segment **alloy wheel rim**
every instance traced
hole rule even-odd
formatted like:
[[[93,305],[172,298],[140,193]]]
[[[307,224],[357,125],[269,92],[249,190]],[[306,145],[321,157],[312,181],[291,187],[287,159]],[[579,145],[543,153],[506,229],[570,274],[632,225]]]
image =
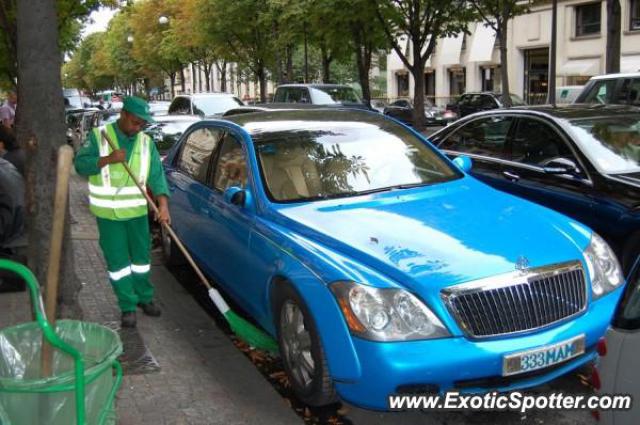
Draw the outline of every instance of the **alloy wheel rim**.
[[[293,302],[288,300],[284,305],[281,311],[281,333],[284,358],[290,370],[292,379],[301,387],[306,389],[311,385],[315,374],[315,363],[312,356],[311,349],[311,336],[304,323],[304,315],[298,306]]]

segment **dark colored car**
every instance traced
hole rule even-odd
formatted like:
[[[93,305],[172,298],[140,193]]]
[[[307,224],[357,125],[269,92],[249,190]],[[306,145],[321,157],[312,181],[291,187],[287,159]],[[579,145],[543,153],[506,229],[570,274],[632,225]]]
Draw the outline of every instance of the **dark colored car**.
[[[285,111],[309,109],[325,109],[329,107],[322,105],[304,104],[282,103],[268,103],[266,104],[260,104],[240,106],[233,108],[225,112],[222,116],[226,118],[227,117],[249,113],[272,111]]]
[[[593,77],[590,79],[576,99],[575,103],[606,104],[626,104],[636,106],[640,106],[640,73],[627,73],[625,74],[611,74]]]
[[[190,95],[178,95],[172,100],[167,113],[170,115],[193,115],[201,117],[219,117],[229,109],[244,105],[239,99],[232,94],[222,93],[199,93]]]
[[[640,109],[626,106],[573,104],[560,108],[545,106],[492,111],[470,116],[434,134],[430,139],[449,156],[468,155],[474,159],[473,175],[497,188],[552,208],[587,224],[609,241],[627,272],[640,249]]]
[[[200,121],[199,117],[188,115],[159,115],[154,117],[155,122],[148,125],[145,131],[155,142],[161,156],[164,156],[167,151],[176,143],[186,129],[193,123]]]
[[[414,110],[413,103],[407,99],[398,99],[383,109],[383,114],[394,118],[408,125],[413,126],[414,124]],[[429,100],[425,98],[424,112],[426,125],[441,126],[446,125],[455,120],[458,116],[451,110],[437,107]]]
[[[273,103],[287,103],[306,104],[321,105],[329,107],[334,107],[374,110],[362,100],[354,88],[347,85],[333,84],[285,84],[277,87],[274,96]]]
[[[478,93],[466,93],[460,96],[460,97],[456,103],[452,105],[448,105],[448,107],[457,113],[458,117],[463,117],[477,112],[505,108],[501,99],[502,95],[501,93],[488,92],[480,92]],[[512,106],[521,106],[525,105],[524,101],[516,95],[512,94],[511,95]]]

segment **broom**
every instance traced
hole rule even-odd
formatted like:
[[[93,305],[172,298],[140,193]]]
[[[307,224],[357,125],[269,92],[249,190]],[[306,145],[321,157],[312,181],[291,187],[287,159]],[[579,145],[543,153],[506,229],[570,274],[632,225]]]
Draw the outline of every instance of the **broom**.
[[[241,339],[251,346],[266,350],[275,354],[278,350],[278,345],[274,339],[232,311],[222,297],[218,290],[211,285],[171,227],[168,223],[162,223],[165,229],[174,241],[198,276],[202,284],[207,288],[209,297],[216,307],[226,320],[235,334]],[[157,216],[159,211],[155,203],[134,175],[126,162],[123,162],[124,167]],[[101,134],[113,150],[117,149],[112,141],[106,132],[102,129]]]

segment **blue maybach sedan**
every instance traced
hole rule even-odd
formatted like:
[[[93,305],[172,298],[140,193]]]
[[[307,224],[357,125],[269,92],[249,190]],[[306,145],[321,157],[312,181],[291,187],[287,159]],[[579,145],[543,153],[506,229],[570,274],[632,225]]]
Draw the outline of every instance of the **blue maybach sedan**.
[[[386,410],[388,395],[455,390],[463,392],[506,391],[539,385],[594,359],[595,348],[606,329],[625,283],[616,258],[605,241],[582,224],[548,209],[497,191],[468,175],[472,162],[463,156],[451,162],[417,133],[379,114],[360,111],[299,110],[243,114],[226,121],[200,121],[189,128],[167,156],[165,165],[172,197],[171,212],[175,229],[197,261],[251,317],[278,339],[284,365],[295,393],[308,404],[321,405],[341,398],[364,407]],[[168,238],[162,237],[167,260],[176,263],[181,259]]]

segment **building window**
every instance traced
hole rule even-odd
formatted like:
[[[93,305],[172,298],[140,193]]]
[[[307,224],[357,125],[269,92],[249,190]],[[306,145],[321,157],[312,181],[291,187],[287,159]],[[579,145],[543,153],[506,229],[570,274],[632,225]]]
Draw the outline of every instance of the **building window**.
[[[591,77],[589,76],[567,76],[566,80],[566,84],[569,85],[573,85],[580,86],[584,85],[588,82]]]
[[[400,74],[396,74],[397,82],[398,97],[405,97],[409,95],[409,77],[408,73],[404,73]]]
[[[500,93],[502,92],[501,73],[500,67],[499,65],[495,67],[480,67],[481,75],[481,83],[482,91],[490,91]]]
[[[464,68],[449,69],[450,89],[450,96],[458,96],[466,92],[466,69]]]
[[[425,94],[427,98],[433,101],[435,99],[435,95],[436,75],[434,71],[428,71],[424,73],[425,85]]]
[[[576,24],[575,33],[576,37],[591,35],[596,34],[600,34],[601,20],[601,2],[593,3],[581,5],[575,7]]]
[[[630,16],[630,23],[629,30],[640,30],[640,0],[630,0],[629,4]]]

